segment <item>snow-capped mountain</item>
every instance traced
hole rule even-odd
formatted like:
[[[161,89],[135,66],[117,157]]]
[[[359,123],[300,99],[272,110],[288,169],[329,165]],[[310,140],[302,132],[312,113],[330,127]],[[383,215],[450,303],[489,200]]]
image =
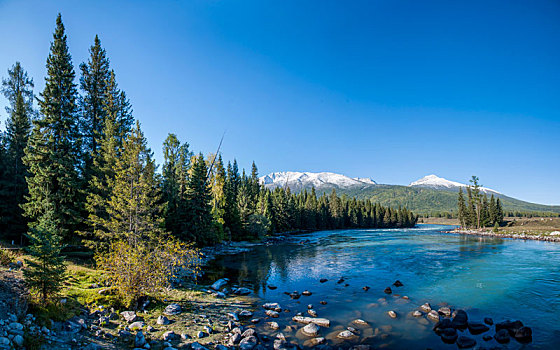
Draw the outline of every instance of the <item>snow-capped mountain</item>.
[[[311,172],[275,172],[260,178],[261,183],[265,185],[266,188],[284,187],[288,186],[291,190],[298,191],[304,189],[309,189],[313,187],[317,189],[340,188],[347,188],[358,187],[362,188],[376,185],[376,182],[370,178],[351,178],[344,175],[328,172],[313,173]]]
[[[424,177],[420,179],[409,184],[410,187],[425,187],[437,189],[457,189],[461,187],[467,187],[468,185],[461,183],[445,179],[432,174]],[[499,193],[499,192],[485,187],[481,187],[482,192],[488,192]]]

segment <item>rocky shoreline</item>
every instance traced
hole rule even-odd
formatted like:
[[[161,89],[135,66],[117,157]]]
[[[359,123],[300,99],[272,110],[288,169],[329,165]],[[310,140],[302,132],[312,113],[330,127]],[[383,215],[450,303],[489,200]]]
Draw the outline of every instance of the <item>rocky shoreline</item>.
[[[442,232],[453,234],[457,234],[479,236],[485,237],[502,238],[506,238],[528,240],[532,240],[552,242],[560,242],[560,231],[555,231],[548,234],[537,234],[515,233],[498,233],[491,231],[482,230],[462,229],[453,229],[455,230],[444,231]]]

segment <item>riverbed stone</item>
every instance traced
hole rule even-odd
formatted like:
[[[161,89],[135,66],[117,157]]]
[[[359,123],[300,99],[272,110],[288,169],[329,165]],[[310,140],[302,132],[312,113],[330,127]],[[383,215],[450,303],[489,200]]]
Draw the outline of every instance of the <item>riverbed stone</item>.
[[[163,333],[162,338],[164,341],[168,341],[172,340],[176,338],[176,335],[174,331],[165,331],[167,332]]]
[[[422,305],[418,308],[425,313],[429,313],[432,310],[430,304],[428,303],[426,303]]]
[[[309,315],[313,317],[317,317],[318,316],[317,312],[313,309],[308,309],[308,311],[307,311]]]
[[[476,344],[476,340],[472,338],[465,336],[459,336],[456,341],[457,346],[461,349],[467,348],[471,348],[475,346]]]
[[[137,347],[142,347],[147,344],[146,340],[142,332],[143,331],[138,331],[136,334],[134,342],[134,345]]]
[[[308,336],[313,337],[317,336],[320,330],[320,327],[314,323],[310,323],[308,324],[302,328],[302,333]]]
[[[368,324],[369,323],[364,320],[360,319],[354,319],[356,320],[352,321],[353,324],[361,326],[367,326]]]
[[[392,292],[392,289],[390,287],[386,287],[384,290],[384,293],[389,294],[393,293]]]
[[[272,310],[278,312],[279,312],[282,310],[281,306],[277,303],[266,303],[262,305],[263,308],[267,310]]]
[[[244,287],[243,287],[236,289],[234,292],[234,294],[242,296],[250,295],[253,292],[249,289]]]
[[[487,318],[484,318],[484,323],[491,326],[492,324],[493,326],[493,319],[489,317],[485,317]]]
[[[229,280],[228,278],[222,278],[213,283],[210,288],[215,289],[213,290],[219,291],[228,284]]]
[[[455,328],[445,328],[441,330],[440,334],[442,341],[448,344],[453,344],[457,340],[458,336],[457,332]]]
[[[313,293],[308,290],[304,290],[302,293],[302,295],[307,296],[311,296],[312,294]]]
[[[522,343],[528,343],[532,341],[532,329],[529,327],[523,326],[517,330],[514,336],[516,340]]]
[[[250,336],[242,339],[239,343],[239,349],[244,350],[252,350],[256,346],[258,341],[256,337],[254,336]]]
[[[137,316],[135,312],[133,311],[123,311],[122,313],[121,311],[121,316],[129,323],[135,322],[137,320]]]
[[[501,329],[494,334],[494,338],[498,343],[502,344],[509,343],[510,339],[509,333],[508,333],[507,329]]]
[[[420,317],[424,314],[423,313],[417,310],[415,310],[412,314],[413,317]]]
[[[442,307],[438,309],[438,313],[442,315],[442,316],[449,317],[451,316],[451,309],[448,307]]]
[[[320,281],[320,283],[324,283],[328,281],[329,280],[325,278],[321,278]]]
[[[305,324],[314,323],[319,326],[328,328],[329,326],[330,328],[330,322],[328,319],[324,318],[314,318],[310,317],[298,316],[296,315],[291,319],[295,322],[301,323]]]
[[[303,345],[305,347],[303,348],[308,348],[316,346],[322,344],[324,344],[326,340],[325,339],[324,337],[315,337],[317,338],[312,338],[305,341]]]
[[[129,325],[129,329],[133,331],[141,330],[145,325],[146,324],[142,321],[137,321],[135,322],[134,322]]]
[[[392,284],[396,287],[402,287],[403,285],[403,283],[401,281],[397,280]]]
[[[344,330],[344,331],[338,333],[337,338],[343,339],[346,340],[355,338],[356,336],[355,334],[348,330]]]
[[[157,319],[156,323],[159,325],[168,325],[170,323],[169,319],[165,316],[164,315],[160,315]]]
[[[235,333],[229,338],[228,342],[228,346],[236,346],[241,340],[242,339],[241,334],[237,333]]]
[[[397,315],[395,311],[391,310],[386,313],[392,318],[397,318]]]
[[[269,317],[273,318],[277,318],[279,317],[279,313],[273,310],[266,310],[265,314]]]
[[[280,328],[279,324],[278,323],[273,321],[274,322],[267,322],[268,327],[272,329],[272,330],[276,330]]]
[[[453,317],[452,322],[453,327],[456,328],[463,329],[467,328],[468,324],[468,317],[467,313],[463,310],[456,310]]]
[[[481,323],[471,322],[469,322],[468,325],[469,332],[473,335],[476,335],[481,334],[489,330],[489,327]]]
[[[251,311],[247,310],[241,310],[243,311],[239,312],[238,316],[244,318],[249,318],[253,316],[253,313]]]
[[[182,310],[181,306],[175,303],[172,303],[165,308],[164,313],[166,315],[176,315],[181,313],[182,311]]]
[[[432,310],[428,312],[427,317],[429,319],[433,321],[438,322],[440,319],[440,317],[437,311],[433,310]]]

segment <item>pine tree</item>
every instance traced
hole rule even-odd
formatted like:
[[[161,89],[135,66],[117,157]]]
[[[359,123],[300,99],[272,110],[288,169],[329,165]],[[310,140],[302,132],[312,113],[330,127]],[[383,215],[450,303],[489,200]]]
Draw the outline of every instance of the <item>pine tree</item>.
[[[226,173],[221,155],[219,155],[215,164],[215,171],[213,171],[213,177],[211,182],[212,200],[212,213],[214,220],[224,227],[225,224],[225,219],[224,219],[226,203],[226,195],[225,191],[226,181]]]
[[[29,140],[24,159],[24,163],[29,167],[29,176],[27,180],[29,194],[23,207],[25,214],[29,219],[31,229],[36,226],[41,216],[45,214],[45,203],[51,203],[53,207],[55,224],[60,230],[62,238],[69,241],[80,222],[80,213],[83,207],[79,190],[82,186],[78,176],[80,153],[80,142],[76,115],[77,115],[75,75],[67,45],[67,39],[61,17],[59,13],[56,22],[56,28],[51,45],[50,53],[47,59],[47,74],[44,91],[40,95],[39,103],[41,115],[34,123],[33,131]]]
[[[224,185],[225,198],[224,219],[226,228],[232,236],[238,236],[241,229],[241,225],[237,203],[237,198],[240,179],[236,161],[234,161],[233,166],[228,161],[225,186]]]
[[[460,224],[462,228],[466,227],[466,217],[467,213],[466,212],[467,210],[463,194],[462,188],[459,189],[458,200],[458,219]]]
[[[163,219],[161,215],[163,210],[161,199],[159,180],[156,173],[156,167],[152,152],[148,147],[146,139],[137,121],[134,129],[124,142],[122,155],[118,158],[115,165],[116,171],[115,177],[110,184],[112,191],[107,209],[108,219],[101,221],[103,236],[98,235],[99,240],[106,245],[111,242],[120,239],[127,239],[129,243],[133,245],[139,242],[155,238],[162,234]]]
[[[105,119],[107,111],[104,107],[108,92],[107,88],[110,78],[109,61],[97,35],[95,35],[94,44],[89,48],[90,57],[87,63],[82,63],[80,67],[82,74],[80,81],[80,87],[84,93],[81,103],[82,110],[81,131],[83,139],[84,169],[84,180],[89,183],[93,170],[93,158],[98,154],[105,126]]]
[[[188,236],[184,238],[189,241],[193,241],[200,245],[209,245],[217,242],[219,238],[212,226],[211,201],[211,194],[207,176],[208,170],[203,155],[199,154],[197,157],[193,157],[193,161],[187,186],[186,196],[189,207],[189,225]]]
[[[481,218],[482,220],[482,198],[479,181],[478,177],[473,175],[470,181],[472,185],[469,186],[471,189],[473,203],[475,211],[476,219],[476,228],[479,229],[482,223]]]
[[[107,238],[111,235],[106,224],[109,219],[108,209],[113,189],[117,160],[123,155],[123,144],[125,139],[131,132],[131,123],[132,119],[128,102],[117,87],[114,72],[110,71],[109,80],[106,86],[102,105],[104,116],[104,125],[98,145],[98,151],[92,154],[92,161],[85,208],[87,212],[86,228],[80,233],[85,236],[83,241],[85,245],[94,250],[107,248]]]
[[[496,222],[497,212],[496,201],[493,194],[492,193],[490,200],[488,208],[489,220],[489,226],[494,226]]]
[[[495,220],[494,218],[496,224],[501,225],[503,222],[504,218],[504,214],[500,199],[498,198],[496,201],[496,213]]]
[[[28,249],[32,259],[26,260],[28,266],[24,271],[24,276],[27,284],[31,290],[37,292],[43,302],[46,302],[54,296],[61,290],[65,275],[66,267],[64,263],[64,259],[61,255],[62,246],[60,233],[62,231],[57,227],[53,204],[47,203],[44,204],[44,214],[38,219],[38,223],[31,229],[28,235],[31,244]]]
[[[3,203],[0,207],[0,215],[3,219],[0,225],[0,232],[5,232],[9,238],[14,238],[19,236],[21,241],[27,229],[27,221],[23,215],[21,207],[28,192],[25,178],[28,174],[28,169],[23,160],[24,155],[31,129],[31,121],[35,113],[33,106],[33,81],[22,68],[20,63],[16,62],[8,72],[8,78],[2,80],[2,92],[10,104],[6,109],[8,116],[4,141],[5,150],[3,175],[0,181],[0,198]]]

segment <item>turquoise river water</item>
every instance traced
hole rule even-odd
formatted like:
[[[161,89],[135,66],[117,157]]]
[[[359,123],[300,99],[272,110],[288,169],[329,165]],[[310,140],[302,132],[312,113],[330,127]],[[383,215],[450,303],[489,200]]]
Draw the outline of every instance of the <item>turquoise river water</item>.
[[[424,318],[414,318],[409,314],[426,301],[434,307],[444,305],[467,311],[470,320],[482,321],[484,317],[491,317],[496,323],[507,319],[519,320],[533,329],[533,342],[524,345],[513,340],[503,347],[494,340],[484,341],[481,335],[473,336],[465,334],[477,340],[477,347],[486,347],[560,349],[560,243],[477,237],[444,233],[450,226],[420,225],[412,229],[389,229],[322,231],[296,236],[285,242],[268,246],[259,246],[249,252],[234,255],[218,257],[209,264],[209,280],[227,276],[233,284],[251,288],[262,302],[277,302],[291,312],[282,312],[276,321],[281,325],[280,332],[287,325],[295,325],[290,318],[297,312],[305,313],[310,303],[319,315],[332,321],[329,329],[321,329],[321,336],[326,337],[332,345],[338,343],[334,336],[357,318],[367,321],[372,328],[361,330],[360,337],[355,341],[393,349],[408,348],[456,349],[457,345],[444,344],[432,330],[433,323]],[[310,290],[312,295],[293,300],[283,292]],[[270,331],[261,321],[256,329],[272,336],[279,331]],[[284,332],[288,338],[303,344],[305,337]],[[394,310],[398,316],[395,320],[387,315],[388,310]],[[405,285],[398,288],[390,285],[398,279]],[[393,294],[384,294],[384,288],[392,286]],[[263,317],[263,310],[259,310],[254,317]],[[275,290],[268,289],[268,285],[278,286]],[[493,327],[485,334],[494,335]],[[342,283],[337,283],[342,276],[346,280]],[[371,288],[367,291],[363,290],[364,285]],[[329,280],[320,284],[322,278]]]

